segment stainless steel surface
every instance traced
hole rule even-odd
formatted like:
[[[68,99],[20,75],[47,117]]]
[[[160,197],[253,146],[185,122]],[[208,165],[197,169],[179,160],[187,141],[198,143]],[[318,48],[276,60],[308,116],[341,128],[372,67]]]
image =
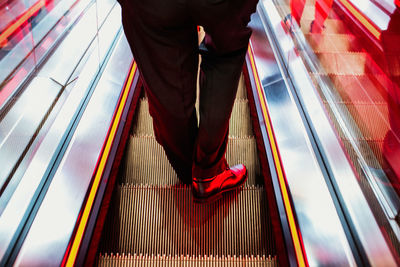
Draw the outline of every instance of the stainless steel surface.
[[[72,138],[40,208],[23,244],[14,265],[34,265],[38,266],[49,265],[59,265],[63,257],[73,230],[94,171],[108,130],[117,101],[132,59],[125,37],[121,37],[116,49],[101,78]]]
[[[11,173],[24,151],[40,126],[46,114],[51,107],[57,96],[63,88],[49,78],[39,77],[35,77],[27,89],[20,97],[18,101],[14,106],[12,111],[8,112],[0,123],[0,160],[1,164],[0,173],[0,188],[4,186]]]
[[[42,76],[49,77],[65,87],[70,80],[71,76],[83,55],[95,38],[97,31],[96,4],[92,4],[90,8],[85,13],[78,23],[73,28],[65,39],[57,49],[39,72],[38,75]],[[64,53],[69,53],[67,58]]]
[[[104,22],[109,12],[112,8],[117,2],[114,0],[96,0],[97,10],[97,15],[99,26]],[[115,24],[118,25],[119,25],[119,23]]]
[[[121,14],[120,16],[121,11],[120,6],[113,0],[114,5],[110,6],[111,0],[107,0],[107,5],[103,6],[98,1],[97,4],[100,5],[98,8],[104,8],[103,14],[107,10],[107,19],[101,25],[101,27],[97,35],[97,39],[99,46],[99,56],[101,61],[103,60],[109,50],[111,44],[114,39],[114,37],[122,27],[121,26]],[[117,73],[115,73],[110,74],[110,79],[111,79],[114,74],[117,80],[119,76]],[[112,72],[117,72],[119,68],[117,68]],[[110,10],[105,9],[111,7],[113,8]],[[74,78],[75,74],[71,77]],[[99,0],[102,1],[104,0]]]
[[[47,34],[51,31],[54,26],[58,24],[60,19],[62,20],[65,14],[70,10],[72,6],[76,2],[72,1],[68,1],[64,0],[57,3],[57,5],[32,29],[32,41],[35,46],[40,43],[45,36]],[[69,27],[68,22],[75,21],[74,19],[70,19],[70,13],[69,15],[68,21],[63,23],[67,25],[64,25]],[[88,4],[89,0],[84,0],[82,4]]]
[[[1,86],[0,95],[0,109],[2,109],[7,102],[12,99],[23,83],[32,78],[31,74],[42,60],[51,53],[54,45],[58,43],[71,28],[84,10],[92,0],[77,0],[75,1],[64,0],[51,3],[57,5],[53,8],[44,7],[44,9],[37,13],[39,17],[43,17],[36,23],[35,15],[25,22],[26,26],[16,29],[17,33],[16,36],[6,40],[7,46],[0,48],[1,52],[5,52],[4,56],[0,61],[0,82]],[[7,5],[5,13],[9,12],[15,21],[18,17],[18,14],[9,10],[17,6],[20,10],[20,5],[13,5],[17,2],[23,2],[18,0],[11,2],[11,8],[7,10]],[[5,16],[1,16],[2,21]],[[51,12],[46,13],[48,9]],[[23,13],[23,10],[18,11]],[[29,2],[34,3],[34,1]]]
[[[10,74],[10,72],[14,70],[26,57],[31,60],[33,61],[33,55],[27,56],[27,51],[32,51],[33,49],[32,38],[33,38],[31,33],[30,33],[26,36],[13,48],[12,53],[8,53],[0,62],[0,84],[3,83]],[[35,63],[31,64],[34,65]]]
[[[93,78],[99,70],[98,51],[95,46],[94,52],[88,61],[85,70],[81,73],[81,77],[74,86],[67,86],[65,90],[70,94],[64,105],[64,107],[55,121],[49,130],[41,144],[37,149],[35,157],[30,164],[11,198],[6,205],[4,211],[0,216],[0,259],[4,256],[5,251],[9,245],[25,213],[29,207],[29,205],[38,187],[42,181],[44,175],[57,150],[58,146],[70,124],[75,114],[91,83]],[[43,84],[42,90],[49,88]],[[50,79],[41,78],[49,81]],[[35,93],[35,90],[29,92]],[[32,114],[38,114],[36,111]],[[25,129],[28,124],[24,125]],[[15,115],[18,116],[18,111]]]
[[[255,57],[255,62],[262,86],[264,90],[264,95],[270,115],[273,129],[286,180],[290,191],[294,209],[297,218],[308,263],[312,265],[352,266],[356,264],[352,251],[333,201],[316,157],[303,121],[290,89],[281,75],[281,70],[275,66],[271,68],[272,64],[279,65],[273,57],[273,53],[263,46],[256,44],[269,43],[264,28],[259,19],[253,21],[258,24],[253,25],[254,29],[251,44]],[[263,12],[266,2],[260,2],[257,13]],[[290,42],[283,42],[284,48],[290,51]],[[279,23],[273,20],[275,25]],[[271,74],[270,70],[275,70]]]
[[[339,194],[347,211],[349,219],[354,227],[358,239],[359,239],[371,265],[376,266],[395,266],[395,261],[382,233],[361,190],[356,177],[346,155],[343,150],[336,134],[327,116],[317,92],[312,83],[302,60],[296,52],[291,38],[287,35],[282,27],[281,18],[272,2],[268,1],[262,1],[261,10],[267,16],[269,21],[265,21],[270,25],[273,34],[280,44],[280,52],[286,65],[292,81],[296,85],[296,89],[303,107],[305,111],[314,134],[321,145],[320,148],[330,169]]]
[[[99,71],[100,65],[121,27],[120,20],[120,10],[118,5],[109,16],[107,22],[103,24],[98,34],[102,37],[88,48],[81,51],[83,55],[77,55],[75,59],[79,57],[80,71],[76,66],[72,68],[74,74],[80,78],[69,84],[64,88],[51,78],[52,72],[47,73],[51,77],[43,77],[46,73],[42,72],[33,80],[16,100],[15,104],[5,115],[0,124],[0,161],[2,165],[0,171],[1,187],[5,182],[6,178],[13,179],[9,175],[25,149],[42,123],[49,108],[56,100],[56,96],[63,90],[63,94],[57,100],[62,105],[62,109],[48,131],[36,146],[32,155],[29,155],[28,166],[20,181],[15,186],[15,190],[11,196],[4,194],[0,195],[0,203],[2,208],[0,212],[0,259],[4,260],[4,254],[18,232],[18,228],[22,226],[24,216],[28,214],[32,206],[32,200],[37,197],[38,191],[43,184],[46,172],[53,162],[60,144],[71,124],[79,107],[87,94],[91,84]],[[64,63],[71,59],[69,55],[69,46],[62,45],[56,50]],[[65,41],[79,44],[80,36],[76,34],[69,35]],[[48,60],[44,67],[50,70],[57,71],[52,60]],[[120,66],[115,66],[115,72],[120,71]],[[62,72],[64,66],[59,66],[58,71]],[[95,6],[92,6],[92,17],[95,11]],[[117,80],[119,75],[113,74],[116,78]],[[122,81],[114,81],[117,83]]]

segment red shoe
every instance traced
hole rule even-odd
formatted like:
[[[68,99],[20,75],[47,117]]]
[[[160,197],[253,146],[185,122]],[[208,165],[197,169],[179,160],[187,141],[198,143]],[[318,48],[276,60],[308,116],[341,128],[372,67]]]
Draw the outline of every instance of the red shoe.
[[[208,203],[213,202],[217,200],[222,197],[222,193],[233,190],[240,186],[246,181],[247,177],[247,172],[246,168],[243,164],[239,164],[229,168],[220,174],[206,179],[201,179],[193,178],[192,187],[194,201],[200,203]]]

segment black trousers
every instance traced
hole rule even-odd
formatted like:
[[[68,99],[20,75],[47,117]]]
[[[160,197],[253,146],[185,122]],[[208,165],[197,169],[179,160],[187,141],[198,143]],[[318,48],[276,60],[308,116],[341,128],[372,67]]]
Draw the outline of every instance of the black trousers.
[[[257,0],[120,0],[124,31],[144,80],[149,103],[149,110],[152,117],[156,140],[162,145],[171,164],[183,182],[190,183],[192,177],[205,178],[219,174],[227,168],[225,154],[228,138],[229,121],[246,52],[251,31],[247,26],[251,14],[255,11]],[[199,53],[203,54],[200,69],[200,116],[198,124],[195,108],[197,73],[198,69]],[[207,34],[199,50],[198,42],[197,25],[203,26]]]

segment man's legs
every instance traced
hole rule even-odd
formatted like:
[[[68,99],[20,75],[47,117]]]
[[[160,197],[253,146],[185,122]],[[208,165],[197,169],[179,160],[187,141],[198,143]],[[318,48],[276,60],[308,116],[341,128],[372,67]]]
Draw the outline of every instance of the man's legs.
[[[251,0],[246,1],[236,0],[198,0],[192,7],[197,22],[205,28],[206,36],[200,47],[202,58],[200,70],[200,121],[193,168],[193,176],[197,178],[208,178],[219,174],[227,169],[225,154],[228,139],[229,121],[237,90],[239,80],[243,65],[251,31],[247,26],[251,15],[255,10],[257,1]]]
[[[222,55],[215,54],[214,52],[204,49],[201,50],[202,60],[200,70],[200,122],[199,129],[195,151],[195,160],[193,170],[193,177],[210,177],[222,172],[228,167],[225,159],[225,155],[228,139],[229,121],[235,99],[236,93],[245,55],[247,50],[246,48]]]
[[[186,183],[191,183],[191,170],[194,144],[197,134],[197,119],[194,105],[196,96],[196,83],[198,63],[198,54],[197,47],[198,43],[196,25],[192,23],[186,15],[183,4],[178,1],[148,0],[144,1],[132,0],[121,0],[123,24],[125,33],[146,84],[146,91],[149,101],[149,110],[153,120],[154,130],[157,141],[163,146],[169,160],[181,180]]]

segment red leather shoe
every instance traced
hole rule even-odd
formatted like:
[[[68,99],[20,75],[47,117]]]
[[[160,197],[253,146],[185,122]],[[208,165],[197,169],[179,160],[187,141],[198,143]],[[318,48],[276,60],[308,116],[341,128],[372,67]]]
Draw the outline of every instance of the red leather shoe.
[[[193,178],[192,187],[193,196],[195,202],[202,203],[208,203],[213,202],[217,200],[222,197],[222,193],[233,190],[241,185],[246,181],[247,177],[247,172],[246,168],[243,164],[239,164],[232,167],[217,175],[210,178],[202,179]]]

